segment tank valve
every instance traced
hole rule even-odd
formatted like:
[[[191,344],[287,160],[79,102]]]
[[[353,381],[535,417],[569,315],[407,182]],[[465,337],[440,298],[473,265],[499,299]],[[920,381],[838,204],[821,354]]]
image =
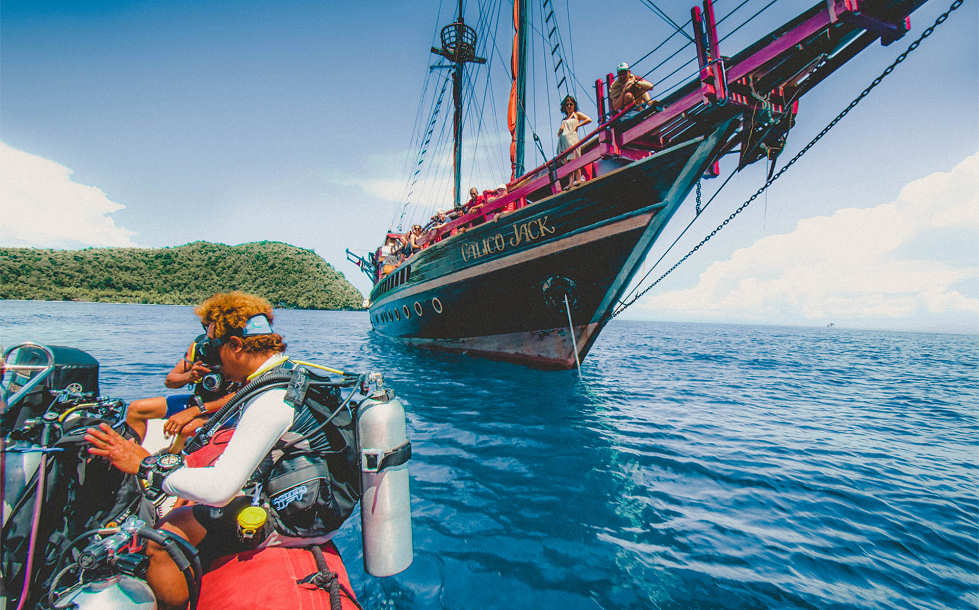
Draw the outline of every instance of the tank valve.
[[[244,542],[257,542],[264,539],[264,529],[267,521],[268,515],[266,510],[260,506],[256,506],[252,505],[244,508],[237,514],[237,533],[239,541]]]

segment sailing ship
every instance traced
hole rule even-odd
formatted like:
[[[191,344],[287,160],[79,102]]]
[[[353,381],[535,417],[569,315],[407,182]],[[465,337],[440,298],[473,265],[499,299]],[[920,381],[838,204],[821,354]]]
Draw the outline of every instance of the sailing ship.
[[[429,231],[426,247],[402,259],[386,257],[381,249],[367,257],[346,253],[374,282],[368,299],[371,324],[378,333],[413,346],[459,352],[562,370],[580,365],[607,323],[668,222],[702,177],[717,176],[722,155],[738,155],[738,170],[757,162],[770,163],[770,176],[796,118],[800,98],[872,43],[887,45],[902,37],[910,27],[909,15],[926,0],[823,0],[732,56],[722,56],[713,0],[691,8],[690,31],[699,68],[697,75],[654,103],[613,110],[611,104],[612,73],[593,82],[598,125],[572,148],[527,172],[523,168],[526,23],[526,0],[517,0],[514,9],[514,54],[510,112],[512,177],[500,195],[476,210],[466,210]],[[484,62],[477,54],[476,32],[464,22],[461,0],[456,21],[441,30],[442,47],[431,50],[447,60],[452,73],[454,109],[454,197],[457,211],[460,203],[462,89],[465,64]],[[567,188],[578,171],[590,178],[578,186]],[[403,236],[388,230],[389,244]]]

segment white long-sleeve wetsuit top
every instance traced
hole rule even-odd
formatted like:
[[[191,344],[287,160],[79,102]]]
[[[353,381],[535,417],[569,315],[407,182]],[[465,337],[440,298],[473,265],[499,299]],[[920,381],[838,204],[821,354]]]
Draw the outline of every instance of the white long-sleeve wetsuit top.
[[[243,486],[264,458],[293,423],[294,409],[284,402],[285,389],[273,389],[261,393],[245,406],[228,445],[212,466],[195,468],[184,467],[175,471],[164,480],[162,490],[166,493],[211,506],[224,506],[241,493]],[[286,360],[285,355],[277,354],[269,358],[257,371],[264,372]]]

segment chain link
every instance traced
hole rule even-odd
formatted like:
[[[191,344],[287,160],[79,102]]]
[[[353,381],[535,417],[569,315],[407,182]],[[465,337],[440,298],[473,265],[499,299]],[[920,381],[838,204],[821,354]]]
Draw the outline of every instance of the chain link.
[[[931,26],[927,27],[917,39],[888,66],[842,111],[803,148],[762,186],[688,252],[653,282],[627,302],[623,303],[612,313],[611,318],[615,317],[651,290],[696,252],[733,220],[763,193],[824,136],[834,127],[876,87],[912,52],[920,46],[921,42],[932,34],[937,26],[945,22],[951,13],[962,5],[965,0],[955,0],[947,11],[941,14]],[[698,181],[697,208],[699,214],[700,194],[700,184]]]
[[[696,202],[695,206],[696,216],[700,215],[702,211],[702,180],[698,180],[696,187]]]

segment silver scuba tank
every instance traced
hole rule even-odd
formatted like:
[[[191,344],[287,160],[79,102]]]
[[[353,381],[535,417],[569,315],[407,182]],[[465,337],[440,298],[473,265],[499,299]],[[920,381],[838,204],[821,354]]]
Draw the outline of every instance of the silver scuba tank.
[[[0,511],[0,523],[5,524],[13,505],[17,502],[28,483],[37,471],[42,455],[42,447],[26,441],[15,441],[6,445],[4,459],[4,487],[2,513]],[[27,506],[34,506],[32,502]]]
[[[410,456],[410,444],[407,439],[405,411],[400,401],[394,397],[393,392],[388,390],[376,392],[362,402],[359,408],[357,425],[361,467],[361,480],[362,484],[361,511],[364,564],[366,571],[374,576],[388,576],[401,572],[411,564],[413,558],[411,524],[409,478],[407,461]]]
[[[79,610],[155,610],[157,606],[156,600],[151,588],[144,581],[131,576],[120,574],[100,580],[82,584],[60,595],[53,607],[58,608],[75,608]]]

